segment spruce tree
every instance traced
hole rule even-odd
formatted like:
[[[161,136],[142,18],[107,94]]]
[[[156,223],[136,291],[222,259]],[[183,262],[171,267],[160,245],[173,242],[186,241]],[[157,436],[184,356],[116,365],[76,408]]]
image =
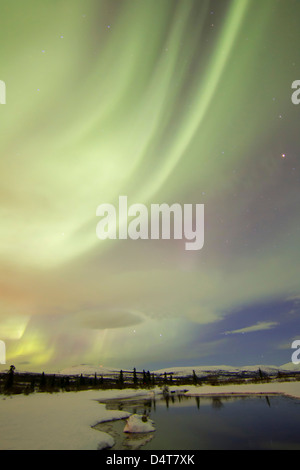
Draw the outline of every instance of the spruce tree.
[[[194,385],[197,385],[198,383],[198,378],[195,372],[195,370],[193,370],[193,381]]]
[[[147,380],[146,378],[147,382],[148,387],[151,383],[151,378],[150,371],[148,371],[147,374]]]
[[[122,387],[124,383],[124,379],[123,372],[121,369],[119,377],[119,385]]]
[[[41,377],[40,384],[40,389],[43,390],[45,389],[46,385],[46,380],[45,373],[43,372]]]
[[[134,368],[133,373],[133,381],[134,385],[137,385],[138,381],[137,377],[136,368]]]
[[[53,389],[55,388],[55,375],[53,375],[51,381],[50,387]]]
[[[9,391],[10,390],[13,388],[14,380],[14,376],[15,366],[11,364],[10,369],[7,375],[7,379],[5,385],[5,390]]]
[[[80,386],[84,386],[85,384],[85,377],[84,379],[83,374],[80,375],[79,384]]]

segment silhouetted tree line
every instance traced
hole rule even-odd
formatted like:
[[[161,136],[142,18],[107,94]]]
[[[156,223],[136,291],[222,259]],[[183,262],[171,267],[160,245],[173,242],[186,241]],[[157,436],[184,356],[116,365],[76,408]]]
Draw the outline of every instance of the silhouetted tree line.
[[[225,373],[217,375],[211,374],[204,377],[198,377],[194,369],[191,377],[178,377],[166,372],[160,375],[151,373],[148,371],[137,372],[136,368],[131,371],[127,371],[121,370],[118,376],[106,376],[94,374],[94,376],[86,376],[82,374],[79,376],[66,376],[51,374],[39,373],[29,373],[15,372],[15,366],[11,365],[8,372],[0,374],[0,393],[12,394],[13,393],[23,393],[27,394],[35,392],[47,392],[52,393],[62,391],[77,391],[91,389],[135,388],[151,388],[156,386],[160,387],[192,385],[199,386],[203,384],[214,385],[216,386],[225,383],[237,384],[251,381],[255,382],[259,381],[282,380],[300,380],[300,373],[295,372],[285,373],[281,372],[271,377],[264,373],[260,369],[256,372],[250,373],[231,374]]]

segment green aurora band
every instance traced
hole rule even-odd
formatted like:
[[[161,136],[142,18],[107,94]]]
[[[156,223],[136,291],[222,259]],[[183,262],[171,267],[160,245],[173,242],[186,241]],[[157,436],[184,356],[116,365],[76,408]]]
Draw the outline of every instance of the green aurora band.
[[[299,236],[298,183],[281,175],[290,172],[280,156],[297,136],[296,129],[282,131],[282,115],[290,114],[290,122],[297,119],[297,110],[290,102],[290,85],[297,77],[293,64],[297,50],[295,38],[300,7],[291,2],[237,0],[213,2],[206,0],[107,0],[17,1],[0,3],[0,79],[6,82],[8,104],[0,107],[1,130],[0,147],[0,257],[1,263],[0,338],[7,342],[8,361],[30,363],[32,368],[98,359],[113,366],[125,358],[125,365],[131,366],[142,345],[145,351],[140,360],[176,359],[171,345],[177,342],[179,357],[195,325],[216,324],[237,306],[265,299],[298,294],[299,262]],[[119,195],[128,195],[130,203],[204,203],[206,208],[206,242],[200,254],[185,253],[181,243],[99,241],[96,236],[96,207],[103,203],[117,204]],[[192,361],[209,355],[213,348],[224,347],[230,339],[217,339],[190,352]],[[274,215],[274,206],[284,217]],[[280,24],[282,16],[290,20]],[[258,232],[247,232],[258,226]]]

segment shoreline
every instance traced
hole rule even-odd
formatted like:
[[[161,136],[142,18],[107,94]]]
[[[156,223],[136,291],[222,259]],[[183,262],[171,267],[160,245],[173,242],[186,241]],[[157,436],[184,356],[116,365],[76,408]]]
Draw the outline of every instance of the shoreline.
[[[184,394],[187,396],[226,396],[242,396],[251,395],[255,396],[268,395],[282,395],[300,399],[300,382],[298,381],[292,382],[275,382],[254,384],[220,385],[214,386],[204,385],[200,387],[194,386],[188,387],[189,390]],[[173,390],[173,386],[172,388],[169,390]]]
[[[186,396],[207,396],[238,396],[255,395],[259,396],[264,395],[284,395],[300,399],[300,380],[279,381],[273,380],[269,382],[261,382],[255,383],[251,382],[238,384],[226,383],[211,385],[207,384],[199,385],[168,385],[167,389],[170,396],[175,393],[179,393]],[[130,387],[118,388],[70,390],[57,390],[53,392],[38,390],[28,394],[24,393],[0,393],[0,399],[22,396],[61,395],[75,394],[92,392],[98,395],[97,401],[104,403],[111,400],[138,398],[142,399],[150,396],[155,397],[163,394],[163,387],[159,386],[146,388],[140,387],[132,388]]]
[[[0,412],[1,416],[0,433],[3,437],[0,443],[0,450],[48,450],[91,450],[102,449],[113,446],[113,439],[109,434],[92,429],[97,424],[127,418],[129,413],[117,409],[113,410],[107,409],[105,401],[133,399],[141,401],[153,398],[163,398],[163,388],[156,387],[148,390],[138,389],[110,390],[90,390],[86,391],[49,393],[45,392],[37,392],[27,395],[0,396]],[[208,385],[183,387],[177,386],[168,387],[171,396],[177,392],[188,397],[226,397],[236,398],[248,396],[263,396],[280,395],[300,399],[300,382],[278,382],[254,384],[212,386]]]

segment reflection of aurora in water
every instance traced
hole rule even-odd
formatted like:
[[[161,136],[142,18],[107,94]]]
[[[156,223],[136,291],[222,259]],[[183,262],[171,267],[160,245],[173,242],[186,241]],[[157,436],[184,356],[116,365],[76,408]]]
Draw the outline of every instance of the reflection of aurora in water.
[[[106,402],[109,409],[118,409],[132,413],[150,416],[156,427],[156,433],[124,435],[123,431],[126,420],[99,424],[94,428],[109,433],[114,437],[116,443],[112,450],[130,449],[165,450],[182,449],[187,450],[216,449],[300,449],[300,445],[297,438],[300,431],[300,409],[298,400],[278,395],[264,396],[221,396],[189,397],[172,394],[164,399],[156,400],[144,400],[128,399],[123,401],[115,400]]]

